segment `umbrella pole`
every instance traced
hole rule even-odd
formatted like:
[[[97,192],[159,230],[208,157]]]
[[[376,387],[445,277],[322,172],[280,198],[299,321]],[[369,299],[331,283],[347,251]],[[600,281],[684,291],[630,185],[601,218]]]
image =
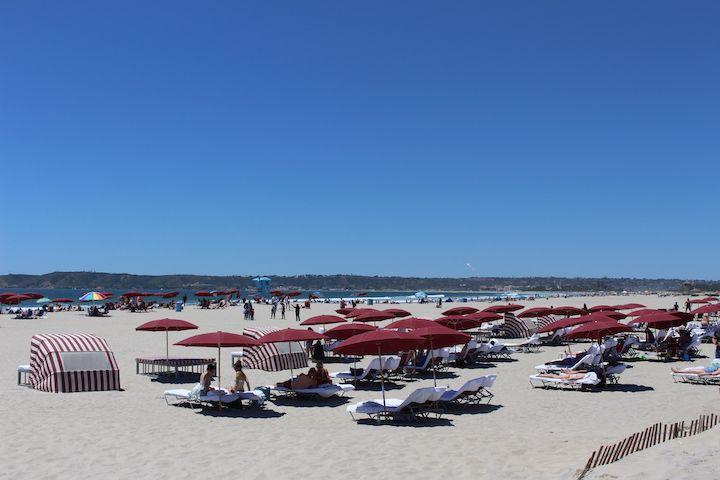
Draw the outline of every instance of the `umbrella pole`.
[[[381,385],[383,404],[383,410],[385,413],[386,409],[386,399],[384,385],[384,369],[382,363],[382,361],[380,345],[378,345],[378,352],[379,364],[381,381]]]
[[[293,360],[292,353],[292,342],[288,342],[290,355],[290,369],[291,373],[290,382],[290,388],[292,391],[293,387],[293,378],[294,376],[292,364]]]
[[[168,372],[170,371],[169,362],[169,336],[167,328],[166,329],[166,371]]]
[[[431,352],[431,358],[433,369],[433,375],[434,387],[437,387],[436,376],[436,369],[434,353],[433,344],[431,340],[430,344]]]

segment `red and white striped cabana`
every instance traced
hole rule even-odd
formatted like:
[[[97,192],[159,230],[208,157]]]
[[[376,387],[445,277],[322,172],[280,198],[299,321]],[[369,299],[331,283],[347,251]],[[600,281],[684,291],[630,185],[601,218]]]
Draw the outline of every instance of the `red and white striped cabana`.
[[[119,370],[113,353],[104,339],[90,334],[49,334],[45,335],[35,335],[31,337],[30,383],[33,388],[44,391],[57,393],[62,392],[70,392],[120,390]]]

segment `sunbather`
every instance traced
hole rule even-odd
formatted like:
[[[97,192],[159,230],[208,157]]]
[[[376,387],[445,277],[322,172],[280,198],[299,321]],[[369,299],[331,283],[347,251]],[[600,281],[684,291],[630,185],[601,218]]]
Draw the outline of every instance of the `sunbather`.
[[[555,378],[565,380],[579,380],[585,377],[585,374],[589,372],[586,371],[575,371],[571,372],[564,372],[553,374],[554,373],[537,374],[536,377],[549,378]]]
[[[314,376],[317,385],[332,384],[332,380],[327,370],[322,362],[318,361],[315,368]]]
[[[208,392],[214,390],[214,387],[211,386],[212,380],[216,373],[216,366],[213,364],[209,364],[205,372],[201,375],[200,382],[200,391],[197,393],[200,395],[207,395]]]
[[[248,380],[242,369],[242,363],[240,359],[234,363],[234,368],[236,372],[235,384],[229,388],[229,391],[233,393],[240,392],[249,391],[253,391]],[[245,390],[244,386],[247,386],[247,390]]]
[[[705,367],[690,367],[682,369],[672,368],[671,369],[673,373],[694,374],[701,376],[720,376],[720,359],[714,359],[709,366]]]
[[[318,385],[317,380],[317,375],[315,367],[311,367],[307,374],[302,373],[297,376],[293,379],[290,379],[286,381],[277,383],[277,386],[282,387],[294,389],[304,389],[313,388]]]

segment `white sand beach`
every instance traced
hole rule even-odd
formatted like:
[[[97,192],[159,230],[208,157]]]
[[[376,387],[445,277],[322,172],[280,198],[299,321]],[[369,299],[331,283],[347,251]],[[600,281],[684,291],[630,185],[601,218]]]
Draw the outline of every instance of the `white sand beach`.
[[[45,319],[14,320],[11,315],[0,315],[0,335],[4,341],[0,356],[2,440],[0,444],[1,478],[139,478],[172,479],[188,476],[207,478],[229,477],[257,479],[319,477],[354,480],[384,478],[516,478],[575,479],[592,452],[605,443],[613,443],[656,422],[686,420],[717,411],[718,388],[672,383],[669,366],[687,366],[692,362],[635,361],[622,376],[619,385],[597,392],[557,391],[531,388],[527,380],[535,365],[557,358],[563,347],[543,347],[539,353],[516,354],[513,362],[492,362],[480,368],[451,368],[452,377],[442,377],[438,384],[457,387],[470,378],[490,373],[498,374],[491,406],[461,414],[446,414],[442,420],[409,426],[356,424],[345,410],[351,402],[378,398],[381,392],[358,389],[342,401],[316,404],[306,401],[267,402],[264,409],[231,410],[220,413],[167,406],[161,393],[175,385],[151,381],[149,377],[135,374],[135,357],[164,355],[164,333],[135,332],[136,325],[163,317],[186,319],[201,327],[193,332],[170,332],[171,344],[193,334],[221,330],[240,333],[244,327],[296,327],[295,320],[269,320],[269,306],[259,305],[254,323],[242,320],[242,307],[206,311],[190,306],[180,313],[168,310],[139,313],[115,311],[107,318],[90,318],[79,312],[50,313]],[[31,336],[37,333],[92,333],[107,339],[120,366],[123,391],[58,394],[40,392],[16,384],[16,365],[28,362]],[[711,465],[702,458],[715,452],[720,433],[720,428],[692,438],[666,443],[591,472],[587,478],[708,478]],[[527,306],[639,303],[665,309],[685,297],[632,296],[559,298],[522,302]],[[253,387],[288,379],[289,372],[246,371]],[[432,378],[398,383],[401,388],[389,390],[388,397],[403,397],[417,386],[432,385]],[[441,313],[431,304],[401,304],[416,316],[435,318]],[[170,346],[171,355],[216,356],[214,349]],[[334,311],[339,305],[315,303],[310,310],[302,309],[302,318]],[[229,349],[224,349],[222,360],[223,384],[229,384],[232,372]],[[347,365],[329,363],[330,372],[346,369]],[[703,354],[712,356],[711,345],[702,345]],[[691,364],[704,365],[711,360],[700,358]],[[483,309],[488,303],[471,303]]]

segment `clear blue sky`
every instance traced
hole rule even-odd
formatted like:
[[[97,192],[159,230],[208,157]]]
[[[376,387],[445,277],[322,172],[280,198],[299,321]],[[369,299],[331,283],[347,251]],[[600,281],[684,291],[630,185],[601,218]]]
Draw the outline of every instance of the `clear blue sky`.
[[[720,129],[720,1],[642,1],[294,2],[181,2],[46,2],[1,0],[0,5],[0,163],[2,167],[2,232],[0,236],[0,273],[41,273],[57,270],[89,270],[154,274],[169,273],[246,274],[342,273],[441,276],[496,275],[550,275],[720,278],[718,204]]]

